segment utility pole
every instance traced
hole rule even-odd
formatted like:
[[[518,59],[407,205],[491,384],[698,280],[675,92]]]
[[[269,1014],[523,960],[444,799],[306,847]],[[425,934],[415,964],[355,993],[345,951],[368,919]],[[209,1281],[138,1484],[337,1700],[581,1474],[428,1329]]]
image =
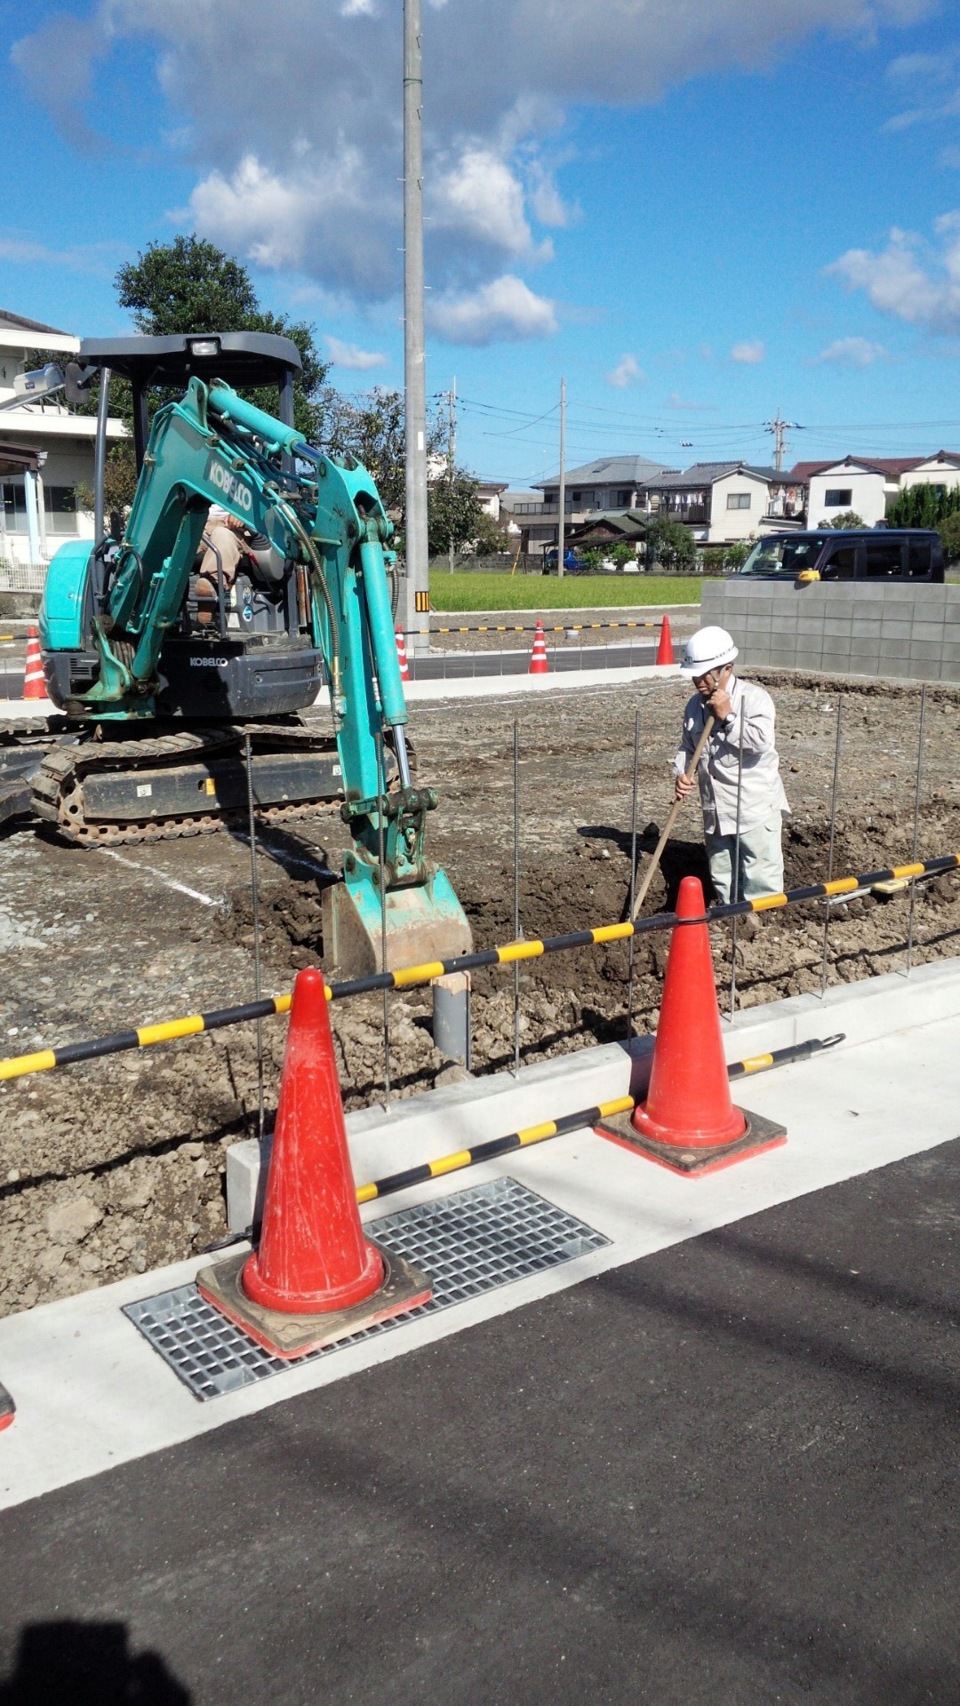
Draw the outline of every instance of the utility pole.
[[[772,421],[764,422],[764,430],[771,433],[774,438],[774,467],[777,472],[782,472],[785,446],[785,435],[788,430],[804,430],[798,423],[782,420],[779,409],[776,416]]]
[[[448,406],[448,427],[447,466],[451,513],[453,508],[452,502],[455,473],[456,427],[456,402],[457,398],[456,377],[454,375],[450,391],[444,395]],[[454,551],[453,532],[451,527],[449,542],[449,571],[452,575],[454,568]]]
[[[566,403],[565,378],[561,378],[560,392],[560,463],[558,533],[558,577],[564,576],[564,544],[566,492],[565,471]]]
[[[405,624],[413,650],[423,650],[429,631],[429,573],[428,554],[423,234],[422,61],[421,0],[404,0],[404,114],[403,137],[404,221],[404,363],[405,385],[405,523],[406,599]]]

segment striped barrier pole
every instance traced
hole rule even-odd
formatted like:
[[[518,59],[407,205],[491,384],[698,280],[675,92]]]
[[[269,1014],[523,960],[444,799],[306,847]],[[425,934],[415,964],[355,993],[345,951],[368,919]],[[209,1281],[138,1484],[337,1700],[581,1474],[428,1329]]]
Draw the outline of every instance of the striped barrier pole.
[[[415,987],[452,973],[508,965],[561,951],[610,944],[655,931],[679,927],[676,913],[658,913],[631,923],[607,925],[548,938],[519,941],[470,954],[375,974],[356,980],[325,985],[327,1000],[340,1000],[362,994]],[[290,1011],[290,993],[260,1001],[119,1032],[106,1037],[68,1044],[30,1054],[0,1059],[0,1082],[123,1051],[163,1043]],[[708,907],[702,917],[682,921],[684,925],[717,922],[751,913],[761,913],[812,900],[842,896],[886,882],[947,874],[960,868],[960,853],[804,886],[784,892]]]

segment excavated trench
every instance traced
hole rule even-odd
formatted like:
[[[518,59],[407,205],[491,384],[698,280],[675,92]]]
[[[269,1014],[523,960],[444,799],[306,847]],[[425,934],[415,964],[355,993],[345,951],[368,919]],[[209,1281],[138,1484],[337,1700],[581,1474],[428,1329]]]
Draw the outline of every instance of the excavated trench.
[[[244,1025],[169,1048],[135,1052],[2,1086],[0,1107],[0,1314],[187,1256],[224,1236],[224,1154],[228,1143],[257,1129],[256,1028]],[[635,805],[642,852],[670,803],[667,771],[683,694],[676,682],[539,696],[535,706],[472,702],[413,714],[421,774],[442,790],[430,846],[449,872],[482,948],[514,938],[512,719],[520,724],[520,932],[529,939],[619,920],[629,887],[635,713],[642,719]],[[248,998],[252,972],[253,920],[244,851],[222,836],[207,839],[200,877],[184,865],[184,850],[150,852],[151,869],[207,886],[212,904],[204,908],[140,887],[141,875],[118,864],[108,898],[96,856],[10,836],[0,846],[6,888],[26,897],[9,930],[0,917],[0,956],[8,970],[3,1015],[10,1052]],[[834,874],[857,873],[911,858],[920,696],[911,689],[793,679],[775,684],[782,766],[793,810],[784,837],[787,887],[820,880],[827,874],[837,706],[843,704],[839,800],[834,831]],[[564,952],[522,963],[517,974],[520,1060],[529,1062],[626,1036],[628,1000],[637,1032],[656,1028],[667,936],[638,938],[631,957],[627,946]],[[338,1001],[331,1011],[346,1107],[406,1095],[464,1074],[441,1057],[432,1041],[428,990]],[[286,863],[261,856],[262,987],[287,989],[297,969],[322,958],[319,879],[291,860],[298,847],[322,866],[340,847],[335,823],[276,838]],[[825,909],[809,902],[737,930],[737,1004],[746,1006],[821,988]],[[956,694],[940,689],[927,694],[918,856],[931,857],[960,848],[960,746]],[[910,902],[906,894],[885,902],[870,896],[830,908],[829,981],[853,981],[904,967]],[[473,1072],[512,1066],[515,1046],[514,970],[474,973],[472,1001]],[[960,878],[954,874],[917,886],[913,963],[956,953],[960,934]],[[650,888],[645,914],[668,907],[682,875],[706,871],[693,811]],[[282,1058],[285,1022],[262,1025],[267,1111],[273,1106]],[[711,932],[721,1006],[729,1003],[731,928]],[[139,956],[148,969],[124,982]]]

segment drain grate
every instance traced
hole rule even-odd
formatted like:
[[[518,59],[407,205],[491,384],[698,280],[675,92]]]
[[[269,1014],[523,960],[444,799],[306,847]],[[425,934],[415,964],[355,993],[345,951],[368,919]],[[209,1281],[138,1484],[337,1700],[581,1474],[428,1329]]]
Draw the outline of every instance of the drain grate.
[[[289,1364],[259,1347],[202,1298],[192,1283],[125,1307],[123,1311],[199,1400],[206,1401],[325,1356],[418,1317],[444,1309],[608,1245],[607,1238],[511,1178],[503,1178],[392,1214],[368,1225],[367,1230],[386,1246],[425,1270],[434,1285],[432,1300],[407,1314],[366,1329]]]

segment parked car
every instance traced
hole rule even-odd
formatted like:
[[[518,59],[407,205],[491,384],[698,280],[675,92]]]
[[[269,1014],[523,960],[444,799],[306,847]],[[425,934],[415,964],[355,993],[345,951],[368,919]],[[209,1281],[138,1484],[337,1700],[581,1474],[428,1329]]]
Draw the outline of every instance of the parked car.
[[[572,547],[566,546],[564,552],[564,574],[585,574],[590,572],[589,566],[582,558],[578,557]],[[558,551],[556,546],[545,550],[543,558],[543,572],[549,574],[557,574]]]
[[[869,529],[826,529],[771,534],[760,539],[743,564],[731,572],[738,577],[795,580],[803,574],[804,579],[937,582],[944,581],[944,555],[939,534],[934,530],[877,528]]]

